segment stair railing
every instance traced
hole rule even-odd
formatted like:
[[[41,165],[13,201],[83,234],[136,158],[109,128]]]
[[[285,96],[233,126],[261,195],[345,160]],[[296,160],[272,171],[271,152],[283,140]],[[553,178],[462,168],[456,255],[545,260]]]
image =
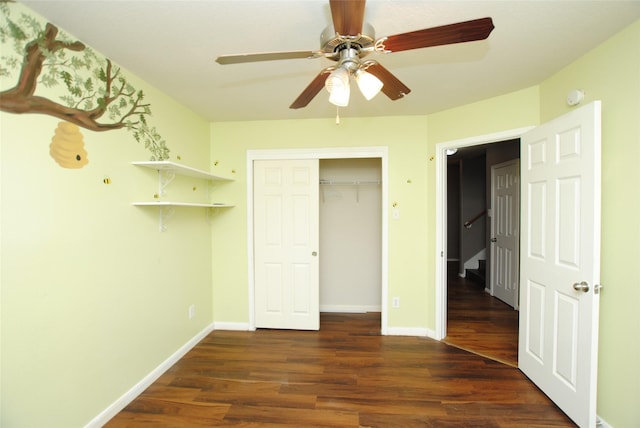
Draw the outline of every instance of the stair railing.
[[[472,218],[464,223],[464,227],[468,229],[478,220],[488,213],[486,209],[484,210]]]

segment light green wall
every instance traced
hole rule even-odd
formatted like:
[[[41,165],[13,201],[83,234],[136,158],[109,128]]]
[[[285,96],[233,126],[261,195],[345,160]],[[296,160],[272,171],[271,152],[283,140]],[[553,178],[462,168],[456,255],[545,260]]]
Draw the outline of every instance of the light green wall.
[[[602,100],[602,215],[601,282],[605,287],[601,296],[599,345],[598,414],[614,427],[640,426],[640,407],[637,400],[640,395],[640,310],[640,290],[634,269],[640,259],[640,224],[638,220],[640,211],[640,179],[637,171],[640,164],[640,20],[632,25],[540,85],[542,117],[545,121],[558,116],[570,109],[564,102],[564,98],[571,89],[584,89],[585,103],[597,99]]]
[[[493,98],[436,113],[429,116],[429,141],[434,150],[436,144],[476,136],[491,134],[502,131],[534,125],[539,122],[539,87],[535,86]]]
[[[1,427],[83,427],[178,349],[212,322],[211,293],[211,237],[204,210],[177,210],[163,234],[158,231],[158,210],[130,206],[134,199],[150,200],[157,189],[156,173],[129,165],[132,160],[148,160],[151,154],[126,131],[93,132],[81,129],[90,162],[82,169],[62,169],[49,155],[49,143],[60,120],[49,116],[0,112],[0,226],[1,376]],[[209,123],[125,71],[136,88],[143,89],[154,114],[149,120],[166,139],[174,157],[180,155],[185,163],[208,170],[209,146]],[[170,188],[171,197],[207,197],[205,184],[185,181]],[[196,304],[196,319],[188,321],[188,304]],[[104,177],[110,177],[112,185],[103,184]],[[27,9],[15,3],[16,12]]]

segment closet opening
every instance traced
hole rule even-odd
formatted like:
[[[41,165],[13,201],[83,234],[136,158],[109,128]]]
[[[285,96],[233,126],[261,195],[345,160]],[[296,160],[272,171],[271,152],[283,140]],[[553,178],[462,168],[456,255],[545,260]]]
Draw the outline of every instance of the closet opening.
[[[321,159],[319,164],[320,186],[319,202],[320,222],[320,313],[368,313],[369,318],[381,314],[382,302],[382,165],[380,158],[343,158],[339,159]]]

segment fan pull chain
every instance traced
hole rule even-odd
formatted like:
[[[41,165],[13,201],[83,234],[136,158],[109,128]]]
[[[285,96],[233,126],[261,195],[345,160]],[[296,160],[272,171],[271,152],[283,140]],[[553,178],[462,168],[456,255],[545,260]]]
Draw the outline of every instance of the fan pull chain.
[[[340,106],[336,106],[336,125],[339,125],[340,124],[339,107]]]

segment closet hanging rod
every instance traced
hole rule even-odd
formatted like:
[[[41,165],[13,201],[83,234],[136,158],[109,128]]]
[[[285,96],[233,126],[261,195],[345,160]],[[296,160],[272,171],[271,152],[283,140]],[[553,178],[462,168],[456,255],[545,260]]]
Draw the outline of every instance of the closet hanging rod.
[[[361,181],[357,180],[349,181],[342,181],[324,180],[320,180],[320,185],[380,185],[382,181],[377,181],[365,180]]]

